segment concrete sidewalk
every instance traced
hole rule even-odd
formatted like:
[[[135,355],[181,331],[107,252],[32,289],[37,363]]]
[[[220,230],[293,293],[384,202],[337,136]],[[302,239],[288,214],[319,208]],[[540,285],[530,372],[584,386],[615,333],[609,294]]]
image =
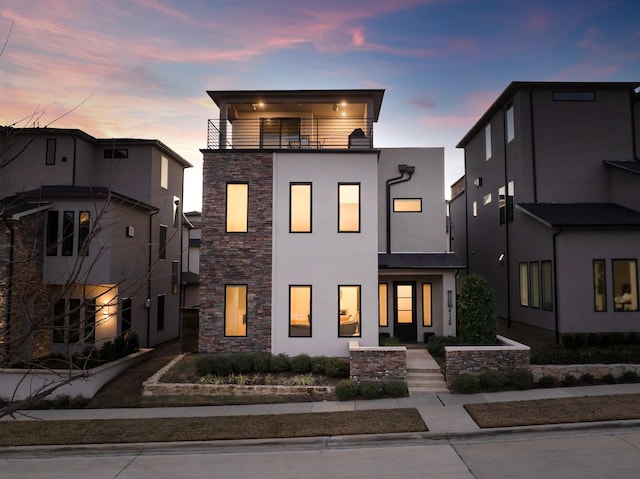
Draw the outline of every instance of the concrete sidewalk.
[[[416,408],[421,415],[431,435],[443,435],[480,432],[480,429],[463,407],[465,404],[575,397],[606,395],[635,394],[640,393],[640,383],[626,384],[540,389],[466,395],[445,393],[432,394],[395,399],[311,402],[297,403],[244,405],[144,408],[138,408],[43,410],[29,411],[16,417],[20,420],[61,420],[184,417],[202,417],[304,413],[401,408]]]

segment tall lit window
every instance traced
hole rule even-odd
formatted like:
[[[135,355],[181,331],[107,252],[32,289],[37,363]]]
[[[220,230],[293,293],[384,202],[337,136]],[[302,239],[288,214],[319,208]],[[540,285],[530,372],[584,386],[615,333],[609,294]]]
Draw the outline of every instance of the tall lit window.
[[[311,337],[311,285],[290,285],[289,290],[289,336],[294,337]]]
[[[593,262],[594,297],[594,311],[599,312],[603,312],[607,311],[606,286],[606,276],[605,259],[594,259]]]
[[[248,232],[248,189],[249,185],[246,183],[227,183],[226,200],[226,232]]]
[[[552,311],[554,302],[553,295],[553,282],[552,265],[551,261],[541,261],[541,284],[542,306],[542,310]]]
[[[414,299],[413,295],[414,291],[414,286],[407,284],[396,284],[397,312],[397,322],[400,324],[411,324],[414,320]]]
[[[637,260],[633,259],[612,259],[613,279],[614,311],[638,311],[638,298],[637,275]]]
[[[339,313],[338,317],[339,333],[340,337],[361,336],[360,299],[360,285],[341,285],[338,287],[339,293]]]
[[[360,232],[360,184],[356,183],[341,183],[338,187],[338,201],[339,205],[338,218],[338,232]]]
[[[290,183],[290,232],[300,232],[307,233],[311,232],[312,224],[312,187],[311,183]]]
[[[247,285],[225,285],[225,336],[229,336],[242,337],[247,335]]]
[[[162,156],[161,161],[160,183],[160,185],[163,189],[167,189],[168,187],[168,158]]]
[[[388,288],[386,283],[379,283],[379,327],[387,327],[388,325]]]
[[[78,254],[84,256],[88,255],[89,250],[89,246],[88,241],[90,230],[90,211],[80,211],[79,214],[78,246]]]
[[[514,111],[513,105],[510,105],[507,109],[506,113],[507,135],[507,142],[511,142],[515,137]]]
[[[485,151],[486,157],[485,155],[486,161],[490,159],[492,155],[491,131],[491,125],[487,125],[485,129]]]
[[[519,279],[520,289],[520,304],[523,306],[529,306],[529,296],[528,275],[528,263],[520,263],[519,267],[520,271]]]
[[[75,215],[74,211],[63,211],[62,246],[62,256],[69,256],[73,255],[74,233],[74,221]]]
[[[422,301],[423,319],[423,326],[429,327],[432,326],[432,285],[429,283],[423,283]]]
[[[529,264],[530,286],[530,293],[529,297],[530,301],[530,306],[536,308],[540,308],[540,279],[539,262],[532,262]]]
[[[59,211],[49,211],[47,215],[47,233],[46,238],[47,252],[47,256],[56,256],[58,253],[58,240],[59,218]]]

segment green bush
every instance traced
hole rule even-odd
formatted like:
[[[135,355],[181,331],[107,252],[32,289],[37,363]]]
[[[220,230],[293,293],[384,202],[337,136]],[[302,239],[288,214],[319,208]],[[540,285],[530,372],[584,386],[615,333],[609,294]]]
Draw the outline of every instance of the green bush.
[[[116,352],[114,344],[112,341],[106,341],[102,346],[99,352],[99,358],[104,362],[113,361],[116,357]]]
[[[625,371],[621,377],[620,378],[621,382],[626,383],[634,383],[638,382],[638,374],[634,371]]]
[[[490,345],[496,343],[497,327],[497,319],[494,296],[492,291],[487,281],[477,274],[471,274],[464,279],[461,289],[458,307],[458,322],[460,330],[460,336],[465,343],[480,345]]]
[[[136,332],[129,330],[124,335],[125,347],[125,351],[127,355],[135,353],[139,350],[139,338]]]
[[[604,384],[616,384],[617,381],[614,375],[610,373],[603,375],[602,380]]]
[[[201,356],[196,359],[195,365],[196,373],[199,377],[211,375],[214,369],[215,358],[208,356]]]
[[[252,365],[253,371],[260,373],[267,373],[271,371],[271,353],[265,352],[256,352],[251,355]]]
[[[639,345],[640,343],[640,334],[636,332],[630,332],[626,337],[626,343],[632,345]]]
[[[306,354],[300,354],[291,358],[290,363],[291,367],[291,371],[298,374],[306,374],[312,372],[312,362],[310,356]]]
[[[462,374],[455,378],[452,384],[451,390],[455,393],[462,394],[471,394],[480,392],[481,386],[479,377],[474,375],[466,374]]]
[[[212,375],[219,376],[227,376],[233,372],[232,364],[230,359],[228,356],[220,355],[215,356],[210,364],[211,368],[209,371]]]
[[[278,373],[290,371],[290,362],[289,358],[286,354],[282,353],[277,355],[272,355],[270,363],[270,370],[274,373]]]
[[[320,374],[324,375],[325,374],[326,366],[328,359],[326,356],[319,356],[317,357],[313,357],[311,361],[312,361],[312,371],[310,371],[314,374]]]
[[[511,371],[508,375],[508,382],[514,389],[518,390],[522,390],[529,389],[531,386],[533,378],[531,373],[529,369],[516,369],[518,370]]]
[[[564,347],[567,348],[571,349],[575,347],[575,336],[572,334],[563,334],[561,337],[561,342]]]
[[[251,354],[241,353],[230,355],[229,359],[232,371],[237,374],[244,374],[249,373],[253,371],[253,357]]]
[[[335,392],[337,397],[340,401],[344,401],[351,400],[356,398],[358,394],[358,385],[356,381],[349,379],[345,380],[342,380],[337,383],[335,388]]]
[[[595,384],[595,377],[590,373],[585,373],[580,376],[579,380],[580,384],[591,385]]]
[[[384,396],[394,398],[406,397],[408,394],[408,390],[407,383],[403,381],[388,381],[383,383]]]
[[[578,380],[575,376],[571,374],[568,374],[563,378],[562,383],[565,387],[566,386],[572,387],[577,385],[579,381]]]
[[[551,376],[542,376],[538,382],[537,381],[537,386],[541,388],[552,388],[557,386],[558,382],[555,377]]]
[[[348,378],[350,374],[350,366],[349,361],[341,358],[328,358],[325,365],[325,373],[328,377],[335,378]]]
[[[383,387],[380,381],[362,381],[359,385],[359,394],[365,399],[378,399],[383,397]]]
[[[113,342],[115,358],[120,358],[125,356],[126,354],[126,345],[125,340],[123,335],[119,335],[115,337]]]
[[[507,383],[507,377],[504,373],[496,371],[486,371],[480,375],[480,382],[482,390],[491,391],[491,392],[504,390]]]
[[[427,342],[427,348],[430,353],[434,356],[445,356],[445,348],[446,346],[459,344],[463,341],[461,339],[453,336],[430,336]]]
[[[575,347],[580,348],[588,346],[588,339],[586,334],[582,333],[578,333],[574,335],[575,343]]]

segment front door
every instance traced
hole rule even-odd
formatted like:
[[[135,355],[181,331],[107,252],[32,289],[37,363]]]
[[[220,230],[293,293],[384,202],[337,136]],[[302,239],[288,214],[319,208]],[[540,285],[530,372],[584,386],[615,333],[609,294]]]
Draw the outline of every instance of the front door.
[[[416,302],[415,296],[416,288],[416,282],[394,282],[394,336],[404,342],[417,342]]]

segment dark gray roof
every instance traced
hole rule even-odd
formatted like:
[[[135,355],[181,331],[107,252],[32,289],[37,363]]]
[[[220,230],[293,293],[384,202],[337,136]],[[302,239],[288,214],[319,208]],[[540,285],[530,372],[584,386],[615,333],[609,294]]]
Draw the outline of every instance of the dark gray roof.
[[[379,253],[379,269],[461,269],[466,267],[454,253]]]
[[[585,227],[589,226],[606,227],[617,227],[640,226],[640,212],[612,203],[518,203],[516,207],[538,221],[550,227]]]
[[[6,198],[0,200],[0,218],[13,219],[17,219],[23,216],[47,209],[51,206],[51,202],[41,201],[28,201],[23,198],[15,196]]]
[[[93,199],[97,198],[104,199],[110,198],[112,202],[120,204],[125,204],[133,207],[137,207],[151,211],[157,211],[158,208],[136,199],[116,192],[106,187],[96,186],[49,185],[45,185],[40,188],[20,193],[18,196],[26,200],[35,201],[40,201],[44,199],[59,198],[89,198]]]
[[[200,276],[196,273],[191,272],[187,271],[188,272],[182,272],[181,275],[182,279],[182,283],[186,285],[193,284],[200,284]]]
[[[633,160],[631,161],[613,161],[607,160],[603,162],[607,165],[622,169],[633,173],[640,174],[640,161]]]

